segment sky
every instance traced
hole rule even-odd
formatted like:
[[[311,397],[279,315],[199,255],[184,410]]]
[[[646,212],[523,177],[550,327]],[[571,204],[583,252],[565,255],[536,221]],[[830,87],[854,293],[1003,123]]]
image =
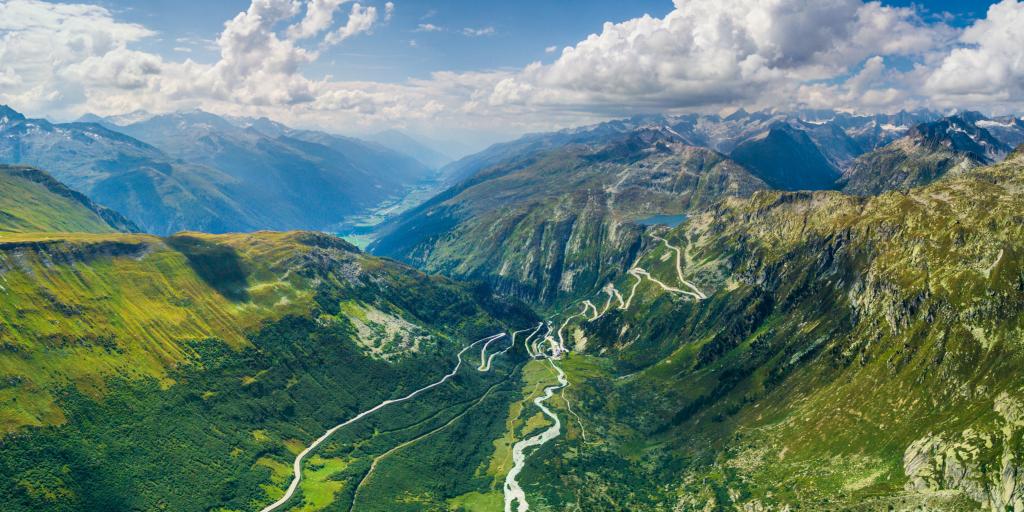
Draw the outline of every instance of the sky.
[[[88,112],[107,116],[142,110],[157,113],[200,108],[220,114],[266,116],[292,125],[359,135],[392,128],[435,139],[459,139],[471,147],[529,132],[556,129],[642,113],[725,112],[737,109],[829,108],[865,112],[920,108],[944,110],[974,108],[991,114],[1022,113],[1024,99],[1024,3],[1015,0],[987,1],[735,0],[529,0],[494,2],[479,0],[117,0],[78,1],[0,0],[0,102],[32,116],[68,121]]]

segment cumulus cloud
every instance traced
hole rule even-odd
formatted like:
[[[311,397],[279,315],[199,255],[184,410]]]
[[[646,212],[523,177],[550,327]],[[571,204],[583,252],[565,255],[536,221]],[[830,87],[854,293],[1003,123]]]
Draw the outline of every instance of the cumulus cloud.
[[[339,43],[351,37],[364,32],[369,32],[373,27],[377,19],[377,10],[374,6],[364,7],[360,3],[355,3],[352,7],[347,23],[328,35],[324,40],[324,44],[331,45]]]
[[[350,0],[311,0],[307,5],[305,15],[301,22],[291,26],[288,30],[288,35],[293,39],[304,39],[316,36],[331,26],[333,22],[335,12],[340,5]]]
[[[945,103],[951,104],[958,101],[975,102],[982,98],[1000,102],[1020,102],[1024,97],[1024,10],[1024,4],[1014,0],[1005,0],[1000,3],[991,6],[985,18],[977,22],[964,31],[959,40],[964,46],[952,50],[926,78],[926,91],[937,96]]]
[[[89,84],[116,84],[131,86],[159,64],[160,59],[148,56],[145,62],[135,66],[123,61],[130,53],[127,45],[155,35],[152,31],[140,25],[115,21],[107,10],[97,6],[73,4],[52,4],[36,0],[10,0],[0,4],[0,79],[5,88],[0,93],[0,100],[42,111],[49,111],[63,104],[79,102],[84,100],[86,83],[77,83],[64,74],[73,66],[92,66],[99,75],[87,76]],[[103,63],[92,59],[102,58]]]
[[[878,56],[907,56],[944,45],[955,33],[944,24],[926,24],[912,8],[893,8],[857,0],[776,0],[767,2],[758,0],[676,0],[676,9],[663,18],[645,16],[620,23],[606,23],[601,32],[563,50],[560,58],[548,65],[532,65],[497,86],[489,101],[493,104],[521,103],[575,105],[586,108],[590,105],[659,108],[682,108],[738,102],[755,104],[770,99],[762,97],[766,89],[785,100],[794,100],[801,84],[832,79],[848,74],[868,58]]]
[[[214,45],[220,58],[213,64],[201,64],[190,60],[169,62],[159,55],[131,49],[132,45],[157,34],[141,25],[120,22],[104,7],[80,4],[56,4],[35,0],[10,0],[0,4],[0,59],[5,65],[0,76],[6,87],[0,93],[0,99],[27,110],[57,114],[86,109],[103,111],[125,105],[137,108],[165,109],[184,104],[194,106],[222,103],[243,106],[290,106],[313,102],[327,86],[324,82],[307,79],[300,70],[318,59],[322,50],[359,34],[370,32],[377,21],[377,8],[353,3],[344,22],[336,23],[340,8],[351,0],[253,0],[247,9],[226,22],[217,40],[213,43],[179,38],[178,43]],[[188,53],[191,48],[179,45],[175,52]],[[394,4],[388,1],[384,9],[394,11]]]

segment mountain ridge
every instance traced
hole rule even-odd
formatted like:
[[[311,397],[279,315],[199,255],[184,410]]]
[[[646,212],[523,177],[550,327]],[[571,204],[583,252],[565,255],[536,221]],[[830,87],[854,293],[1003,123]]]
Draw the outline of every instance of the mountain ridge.
[[[0,174],[5,182],[5,187],[18,187],[21,197],[13,198],[11,190],[4,194],[2,211],[4,219],[0,224],[0,230],[16,231],[105,231],[138,232],[139,228],[115,211],[95,203],[84,195],[69,188],[44,171],[28,166],[13,166],[0,164]],[[39,196],[30,189],[14,181],[21,181],[39,186],[54,197]],[[88,218],[89,214],[95,215],[102,223],[97,223]],[[85,212],[75,213],[74,208],[84,208]]]

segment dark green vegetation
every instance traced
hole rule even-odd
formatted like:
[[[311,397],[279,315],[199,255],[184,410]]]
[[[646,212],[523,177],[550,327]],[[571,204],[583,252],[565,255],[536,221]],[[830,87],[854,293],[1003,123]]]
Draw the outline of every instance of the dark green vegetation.
[[[367,358],[352,340],[354,334],[343,322],[319,325],[310,319],[288,317],[264,326],[253,336],[252,346],[236,353],[219,340],[194,341],[188,345],[195,356],[169,375],[177,382],[165,390],[153,379],[112,379],[102,397],[91,397],[69,387],[61,392],[59,402],[69,420],[63,426],[32,429],[7,438],[0,454],[0,495],[7,510],[255,510],[281,495],[283,468],[290,468],[294,451],[332,425],[384,400],[427,383],[452,362],[451,345],[397,365]],[[421,446],[412,446],[395,457],[402,464],[391,472],[391,461],[382,463],[378,476],[365,482],[358,509],[403,510],[394,503],[405,492],[416,492],[418,499],[403,509],[422,510],[422,504],[436,504],[470,490],[485,489],[491,482],[474,479],[473,470],[487,454],[478,448],[498,433],[488,426],[510,398],[507,377],[490,374],[478,377],[469,367],[460,378],[418,401],[382,413],[337,436],[307,466],[310,483],[294,501],[316,511],[333,503],[332,509],[343,510],[352,499],[352,490],[366,472],[373,457],[403,441],[419,436],[465,412],[465,416]]]
[[[584,418],[593,445],[560,438],[528,470],[523,482],[540,510],[557,509],[559,503],[580,503],[584,510],[720,509],[909,510],[919,507],[943,510],[1009,510],[1022,501],[1020,471],[1024,434],[1024,360],[1019,346],[1024,319],[1024,154],[1020,150],[1007,161],[911,191],[861,199],[832,192],[757,192],[750,200],[728,199],[666,235],[684,250],[684,274],[711,296],[699,304],[665,292],[647,281],[640,285],[630,311],[613,311],[595,322],[576,322],[572,339],[585,341],[584,355],[571,356],[564,366],[576,384],[574,409]],[[666,249],[660,245],[641,255],[638,264],[667,282],[673,279],[672,260],[663,258]],[[625,292],[634,281],[622,278],[616,285]]]
[[[6,107],[0,107],[0,162],[33,165],[47,170],[68,186],[121,213],[145,231],[159,235],[188,230],[218,233],[262,229],[324,229],[343,223],[348,217],[366,212],[386,200],[399,197],[430,173],[427,168],[413,159],[372,143],[310,131],[293,130],[266,120],[240,120],[236,123],[202,112],[162,116],[124,127],[100,121],[56,124],[40,119],[29,119]]]
[[[121,231],[137,231],[136,227],[117,213],[93,202],[83,195],[68,188],[43,171],[29,167],[0,165],[0,188],[3,192],[0,196],[0,232],[88,232],[101,233]]]
[[[493,166],[382,226],[382,237],[369,247],[375,253],[398,258],[431,271],[461,278],[486,280],[503,293],[548,304],[589,291],[597,291],[609,278],[625,271],[645,242],[642,228],[632,222],[658,214],[678,214],[703,208],[726,196],[747,196],[766,184],[718,152],[682,144],[670,130],[653,129],[630,132],[598,144],[575,144],[521,155]]]
[[[485,288],[469,288],[361,253],[339,238],[304,232],[220,236],[190,233],[162,239],[147,234],[6,233],[0,241],[0,440],[0,497],[4,510],[255,510],[281,496],[294,453],[328,428],[388,398],[398,397],[437,379],[455,364],[454,354],[469,341],[503,330],[505,321],[518,325],[537,321],[525,307],[493,298]],[[374,456],[432,431],[423,441],[398,450],[394,460],[419,461],[419,470],[433,478],[403,479],[405,491],[416,493],[418,503],[439,504],[466,492],[490,490],[491,478],[474,478],[473,469],[486,462],[486,439],[500,435],[500,419],[514,388],[515,352],[497,362],[493,373],[479,373],[471,351],[462,372],[451,382],[407,404],[382,411],[345,438],[330,442],[309,464],[309,480],[293,503],[311,511],[346,503]],[[56,207],[68,216],[53,227],[31,223],[31,229],[103,227],[88,203],[68,203],[64,195],[39,193],[40,200],[20,202],[19,219],[43,219]],[[361,502],[390,510],[398,496],[378,487],[401,474],[390,472],[392,461],[383,460],[380,474],[367,478]],[[24,194],[21,179],[0,194]]]

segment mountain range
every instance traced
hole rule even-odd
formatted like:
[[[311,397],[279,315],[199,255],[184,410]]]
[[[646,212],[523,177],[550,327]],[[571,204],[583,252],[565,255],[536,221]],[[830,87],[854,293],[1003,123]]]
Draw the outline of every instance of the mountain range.
[[[888,124],[934,117],[926,112],[857,117],[835,113],[827,120],[813,120],[823,112],[789,115],[737,112],[730,116],[663,116],[616,121],[548,134],[529,135],[451,164],[441,171],[457,183],[431,200],[383,223],[376,231],[377,240],[369,246],[370,251],[459,279],[481,279],[499,290],[527,300],[553,303],[601,285],[609,276],[623,273],[643,244],[641,220],[659,215],[680,216],[700,211],[727,197],[747,197],[756,189],[797,190],[841,189],[849,193],[873,194],[927,184],[949,172],[990,164],[1006,156],[1016,131],[1004,131],[1002,141],[977,124],[993,121],[971,112],[919,123],[913,127],[891,128]],[[883,144],[867,151],[865,144]]]
[[[118,211],[148,233],[165,234],[183,230],[198,230],[216,233],[265,229],[332,229],[353,216],[364,214],[387,201],[399,199],[421,180],[431,177],[429,169],[412,158],[375,144],[314,131],[296,130],[265,120],[242,127],[216,115],[200,112],[151,116],[123,126],[104,121],[55,124],[42,119],[30,119],[4,106],[0,121],[0,162],[32,165],[49,171],[58,179],[95,200]]]
[[[859,197],[832,192],[759,191],[749,198],[729,198],[673,229],[658,228],[650,234],[664,240],[639,254],[633,265],[645,272],[625,275],[612,284],[626,299],[624,308],[609,296],[612,308],[571,318],[558,333],[584,354],[564,363],[577,390],[573,407],[583,426],[568,422],[573,433],[559,439],[546,457],[547,468],[558,468],[562,485],[546,485],[540,471],[532,482],[534,495],[548,503],[577,503],[584,509],[778,510],[800,508],[819,510],[1008,510],[1021,501],[1021,354],[1018,344],[1024,302],[1022,233],[1024,146],[1006,160],[899,194]],[[705,297],[687,295],[687,281]],[[604,294],[589,297],[601,308]]]
[[[118,213],[94,202],[80,193],[72,190],[43,171],[31,167],[0,165],[0,182],[5,192],[0,198],[0,232],[17,233],[49,232],[86,233],[136,232],[138,228]]]
[[[279,498],[299,439],[315,438],[329,427],[389,397],[423,387],[447,371],[464,342],[505,330],[504,322],[525,326],[537,320],[527,308],[359,251],[343,240],[321,233],[297,232],[218,235],[182,233],[167,237],[121,232],[103,218],[118,220],[35,169],[3,168],[0,174],[0,376],[0,494],[5,510],[157,510],[257,509]],[[448,443],[450,456],[483,459],[476,447],[499,425],[489,411],[504,408],[514,388],[510,375],[518,363],[503,358],[487,373],[469,374],[414,403],[380,413],[365,426],[405,423],[407,429],[375,435],[380,448],[368,446],[336,455],[322,449],[313,460],[330,469],[299,489],[318,509],[336,500],[317,486],[357,455],[366,463],[386,449],[384,442],[401,442],[468,414],[477,429],[461,443]],[[418,479],[418,493],[439,481],[472,482],[472,472],[441,459],[428,458],[435,480]],[[472,400],[478,407],[469,412],[459,406]],[[351,466],[350,472],[366,471],[362,463]]]

